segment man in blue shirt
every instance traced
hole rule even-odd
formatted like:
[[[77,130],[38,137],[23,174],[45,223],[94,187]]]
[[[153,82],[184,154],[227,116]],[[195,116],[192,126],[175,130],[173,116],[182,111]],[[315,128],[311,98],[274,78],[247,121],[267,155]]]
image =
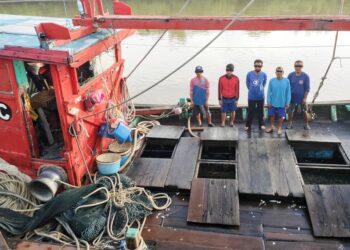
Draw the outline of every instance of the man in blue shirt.
[[[250,132],[252,122],[254,115],[255,109],[257,108],[258,121],[259,125],[259,129],[264,130],[265,126],[263,114],[264,104],[264,89],[266,85],[267,77],[266,73],[261,71],[263,65],[263,61],[259,59],[254,61],[254,70],[249,72],[246,77],[246,83],[248,90],[248,117],[246,123],[245,130]]]
[[[310,128],[307,117],[307,107],[306,102],[308,94],[310,90],[310,81],[309,77],[306,73],[302,72],[303,65],[302,61],[299,60],[294,63],[295,71],[289,74],[288,78],[290,82],[291,88],[291,104],[288,110],[288,120],[287,129],[293,129],[293,116],[295,111],[299,112],[299,113],[303,112],[304,124],[305,122],[304,129],[309,130]]]
[[[284,71],[282,67],[276,67],[276,78],[272,78],[269,83],[267,95],[267,103],[269,108],[270,126],[265,131],[270,134],[274,129],[275,114],[278,116],[277,134],[280,135],[282,134],[282,126],[283,120],[286,114],[286,110],[289,106],[291,98],[291,92],[289,80],[283,76]]]

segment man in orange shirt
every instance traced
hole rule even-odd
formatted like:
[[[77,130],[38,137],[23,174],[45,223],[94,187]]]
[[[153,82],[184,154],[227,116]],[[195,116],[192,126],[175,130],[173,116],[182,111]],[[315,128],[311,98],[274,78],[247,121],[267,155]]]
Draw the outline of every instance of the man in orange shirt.
[[[221,127],[225,126],[226,113],[230,113],[230,126],[233,127],[235,118],[235,112],[237,108],[237,102],[239,98],[239,78],[233,74],[234,68],[234,64],[228,64],[226,67],[226,74],[219,78],[218,89],[218,98],[220,103],[221,109]]]

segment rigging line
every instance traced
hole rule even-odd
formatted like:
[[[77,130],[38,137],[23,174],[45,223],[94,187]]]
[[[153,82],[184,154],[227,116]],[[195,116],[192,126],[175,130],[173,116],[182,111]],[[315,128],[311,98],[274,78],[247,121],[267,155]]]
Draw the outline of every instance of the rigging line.
[[[67,27],[70,27],[71,26],[69,20],[68,19],[67,8],[66,4],[66,0],[62,0],[63,2],[64,10],[66,19],[66,23]]]
[[[311,104],[314,104],[315,101],[319,95],[319,93],[322,87],[330,69],[333,63],[337,58],[335,55],[337,46],[338,38],[339,31],[337,30],[335,35],[335,39],[333,49],[332,57],[329,63],[325,73],[322,78],[317,90],[314,95]],[[345,0],[340,0],[339,16],[340,15],[342,15],[343,11],[344,4]]]
[[[167,79],[181,69],[195,58],[200,54],[207,48],[226,31],[243,13],[256,1],[254,0],[250,0],[246,5],[240,12],[233,16],[231,21],[216,35],[203,47],[194,54],[183,63],[176,68],[161,79],[147,88],[126,100],[120,103],[119,104],[105,109],[91,114],[80,117],[79,119],[82,119],[94,116],[112,109],[122,105],[132,100],[145,93],[151,89],[155,87]]]
[[[136,70],[148,56],[153,50],[164,36],[167,32],[169,30],[164,30],[160,37],[157,40],[144,56],[136,65],[126,77],[127,80]],[[179,16],[188,5],[191,0],[187,0],[175,16]]]

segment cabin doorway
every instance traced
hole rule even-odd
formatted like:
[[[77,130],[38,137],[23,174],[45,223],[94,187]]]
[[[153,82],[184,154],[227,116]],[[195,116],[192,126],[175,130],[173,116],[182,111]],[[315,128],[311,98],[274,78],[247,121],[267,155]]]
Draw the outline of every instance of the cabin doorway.
[[[64,142],[60,120],[57,105],[55,91],[52,79],[49,65],[41,62],[23,62],[22,69],[16,68],[16,75],[26,74],[25,75],[28,82],[27,86],[23,87],[22,103],[26,110],[27,117],[26,118],[28,134],[32,141],[32,157],[47,160],[64,160]]]

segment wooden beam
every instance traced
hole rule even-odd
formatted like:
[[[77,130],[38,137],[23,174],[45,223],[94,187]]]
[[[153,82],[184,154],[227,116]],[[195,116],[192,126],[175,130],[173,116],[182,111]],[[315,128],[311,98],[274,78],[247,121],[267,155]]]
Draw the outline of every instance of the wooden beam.
[[[94,24],[101,28],[135,29],[157,29],[190,30],[222,30],[232,19],[232,17],[222,16],[183,16],[179,17],[169,16],[156,16],[134,15],[110,15],[96,17],[95,19],[89,18],[82,19],[78,18],[73,19],[73,24],[79,26],[90,26]],[[350,16],[273,16],[263,17],[261,16],[247,16],[238,18],[236,22],[228,28],[231,30],[314,30],[333,31],[337,30],[342,31],[350,31]]]

